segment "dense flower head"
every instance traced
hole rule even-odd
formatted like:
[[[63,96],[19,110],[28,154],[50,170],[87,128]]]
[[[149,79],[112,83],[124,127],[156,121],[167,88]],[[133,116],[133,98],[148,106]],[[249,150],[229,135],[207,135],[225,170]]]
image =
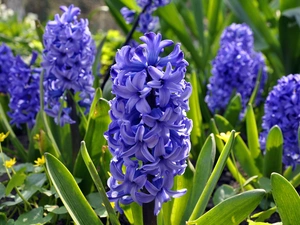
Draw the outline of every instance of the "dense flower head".
[[[0,93],[6,94],[9,86],[9,72],[14,62],[15,57],[14,56],[11,50],[6,44],[2,43],[0,46]]]
[[[220,48],[215,58],[212,62],[212,69],[211,71],[212,75],[209,80],[209,84],[207,86],[208,91],[205,99],[212,113],[222,113],[226,108],[233,94],[240,94],[242,101],[243,109],[239,117],[243,117],[244,111],[254,89],[259,74],[261,74],[260,84],[256,98],[255,104],[261,103],[263,90],[267,77],[265,62],[262,54],[254,51],[253,40],[253,34],[250,28],[245,24],[232,24],[222,33],[220,44]]]
[[[61,125],[68,123],[74,123],[74,121],[69,117],[70,109],[65,106],[65,92],[68,91],[74,94],[78,92],[80,93],[81,100],[79,101],[79,105],[86,108],[86,112],[88,112],[94,94],[93,83],[92,66],[94,61],[96,48],[88,27],[88,19],[82,19],[78,20],[77,17],[80,13],[80,9],[71,5],[69,7],[61,6],[60,8],[64,13],[60,16],[57,14],[54,21],[49,21],[46,26],[43,38],[45,48],[43,52],[43,61],[42,65],[45,69],[45,81],[44,81],[46,101],[47,104],[45,110],[49,115],[55,117],[55,121]]]
[[[171,0],[137,0],[137,5],[143,9],[143,11],[139,16],[139,20],[137,30],[143,33],[154,31],[157,29],[159,21],[158,17],[152,15],[155,10],[159,7],[162,7],[170,3]],[[132,23],[134,19],[136,12],[127,8],[128,7],[124,7],[121,9],[121,13],[127,23]]]
[[[14,63],[10,69],[9,78],[9,86],[8,91],[10,98],[9,106],[10,110],[8,113],[11,119],[10,124],[15,124],[18,128],[22,124],[27,123],[30,128],[35,124],[36,113],[37,114],[40,108],[40,98],[39,85],[41,70],[43,69],[34,67],[34,64],[37,58],[38,54],[35,52],[32,53],[32,58],[29,64],[25,63],[23,59],[19,56],[16,56]]]
[[[287,166],[295,166],[300,163],[300,149],[298,141],[298,128],[300,124],[300,74],[290,74],[279,79],[277,85],[273,87],[266,100],[264,107],[265,113],[263,117],[262,126],[263,130],[260,136],[260,140],[262,148],[265,149],[265,145],[268,132],[274,125],[278,125],[282,132],[284,141],[283,146],[283,163]]]
[[[128,204],[134,201],[140,204],[155,201],[154,214],[158,214],[164,202],[169,201],[171,197],[178,197],[185,193],[185,190],[176,191],[172,190],[174,176],[181,174],[185,171],[187,158],[190,150],[190,142],[189,137],[193,122],[186,117],[186,111],[189,110],[188,99],[191,93],[191,85],[184,80],[187,63],[180,48],[180,44],[176,44],[170,54],[163,56],[164,48],[174,45],[171,40],[161,40],[161,34],[147,33],[139,39],[144,43],[134,48],[126,45],[118,51],[116,57],[116,63],[111,70],[111,75],[113,84],[111,92],[117,96],[111,102],[110,116],[112,121],[105,135],[108,141],[109,148],[113,156],[110,166],[112,176],[108,179],[108,185],[110,189],[107,194],[110,200],[116,202],[117,209],[122,212],[119,203]]]

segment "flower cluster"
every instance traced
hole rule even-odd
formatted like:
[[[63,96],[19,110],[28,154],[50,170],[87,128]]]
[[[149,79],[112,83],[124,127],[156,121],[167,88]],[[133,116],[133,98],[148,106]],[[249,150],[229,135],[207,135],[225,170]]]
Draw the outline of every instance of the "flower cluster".
[[[7,45],[3,43],[0,47],[0,93],[6,94],[8,90],[7,90],[9,86],[9,72],[14,62],[15,58],[11,50]]]
[[[266,100],[264,107],[265,113],[263,117],[262,127],[263,131],[260,136],[260,140],[262,149],[265,149],[266,138],[269,131],[274,125],[278,125],[281,129],[283,134],[284,141],[283,150],[283,163],[287,166],[291,166],[295,167],[300,161],[300,147],[298,141],[298,128],[300,124],[300,74],[291,75],[285,76],[278,80],[277,85],[273,87]]]
[[[108,130],[105,134],[108,141],[109,148],[113,156],[110,166],[111,176],[107,182],[110,189],[107,194],[110,200],[116,203],[117,210],[122,211],[118,203],[128,204],[134,201],[140,204],[155,201],[154,214],[158,214],[164,202],[169,201],[171,197],[178,197],[185,193],[185,190],[175,191],[171,190],[173,184],[174,176],[181,174],[185,171],[187,158],[190,150],[190,142],[189,137],[193,122],[187,118],[185,111],[189,110],[188,99],[191,93],[191,85],[184,80],[187,63],[180,48],[180,44],[176,44],[170,55],[162,56],[163,49],[174,44],[171,40],[161,40],[161,34],[147,33],[139,39],[144,43],[133,49],[129,46],[125,46],[117,52],[116,63],[111,70],[111,75],[113,84],[112,91],[116,96],[111,102],[110,116],[112,120]]]
[[[143,12],[139,15],[139,19],[138,30],[143,33],[154,31],[157,27],[159,21],[159,17],[152,16],[153,12],[159,7],[165,6],[165,5],[169,4],[171,0],[137,0],[137,2],[138,6],[142,8]],[[136,12],[127,8],[128,7],[124,7],[121,9],[121,13],[127,23],[132,23],[134,19]]]
[[[243,109],[240,116],[241,117],[254,89],[259,74],[261,73],[260,85],[255,103],[258,104],[262,101],[262,96],[263,88],[267,78],[266,67],[262,54],[254,51],[254,47],[253,34],[250,28],[245,24],[233,24],[225,29],[221,37],[220,44],[220,48],[215,58],[212,63],[212,75],[207,86],[208,90],[205,100],[206,101],[211,112],[216,113],[223,113],[233,94],[239,93],[241,96]]]
[[[36,113],[37,114],[40,108],[40,98],[39,85],[41,70],[41,68],[32,67],[38,56],[37,52],[33,52],[31,60],[28,66],[20,56],[16,56],[14,63],[10,70],[9,77],[9,85],[8,92],[10,96],[10,100],[9,104],[10,112],[7,113],[11,118],[11,124],[16,124],[18,128],[22,124],[27,123],[30,128],[35,124]]]
[[[73,123],[76,122],[72,120],[69,115],[71,108],[66,107],[66,92],[68,91],[72,94],[79,92],[80,99],[79,105],[86,108],[86,112],[88,112],[94,93],[93,84],[92,65],[94,61],[96,48],[88,27],[88,21],[85,19],[78,20],[77,17],[80,13],[80,9],[71,5],[67,9],[66,5],[59,8],[64,12],[60,17],[57,13],[54,21],[49,21],[46,26],[43,38],[45,48],[43,52],[43,62],[42,64],[46,71],[44,84],[45,88],[45,94],[47,106],[45,106],[45,110],[50,116],[55,117],[55,121],[62,126],[66,123]]]

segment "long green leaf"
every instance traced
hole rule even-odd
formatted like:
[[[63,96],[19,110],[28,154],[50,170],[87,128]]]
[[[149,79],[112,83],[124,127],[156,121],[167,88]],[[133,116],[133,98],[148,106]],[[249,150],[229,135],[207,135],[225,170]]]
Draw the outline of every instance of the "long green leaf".
[[[258,139],[258,133],[255,116],[253,109],[251,105],[248,105],[246,111],[246,122],[247,136],[248,144],[251,155],[255,162],[256,167],[262,172],[263,168],[263,160],[262,156]]]
[[[193,73],[192,72],[190,81],[193,89],[189,102],[194,107],[191,107],[187,114],[189,118],[193,121],[193,128],[191,132],[192,151],[191,152],[192,156],[196,158],[196,156],[200,153],[197,151],[199,151],[205,140],[203,128],[203,120],[201,111],[200,107],[200,103],[198,94],[199,92],[198,87],[197,78],[195,73]]]
[[[220,155],[220,156],[211,175],[208,180],[200,197],[197,202],[195,207],[189,219],[189,221],[195,220],[198,217],[202,215],[205,210],[207,204],[217,182],[223,170],[228,157],[233,146],[234,141],[235,131],[232,131],[229,139]]]
[[[18,155],[22,160],[27,161],[27,157],[28,157],[26,152],[25,149],[21,143],[17,138],[15,134],[6,117],[5,113],[3,109],[2,104],[0,104],[0,121],[2,126],[5,130],[4,131],[5,133],[9,131],[9,135],[8,137],[9,139],[12,143],[18,152]]]
[[[276,125],[277,126],[272,127],[268,134],[266,142],[266,152],[264,158],[264,162],[263,173],[265,177],[270,177],[272,172],[282,173],[282,163],[283,143],[283,136],[280,128]]]
[[[190,209],[189,201],[191,198],[191,191],[193,187],[194,182],[193,184],[194,169],[190,161],[189,161],[186,169],[183,175],[179,176],[176,176],[174,182],[174,189],[177,190],[185,189],[188,191],[185,195],[178,198],[174,198],[173,203],[171,209],[171,213],[170,224],[172,225],[179,224],[183,224],[179,222],[185,220],[182,220],[185,213],[186,213],[188,206]],[[186,205],[186,209],[182,211],[182,205]],[[185,218],[188,219],[188,216]]]
[[[181,42],[190,53],[193,58],[194,61],[197,68],[201,68],[201,59],[199,53],[193,44],[193,42],[190,37],[190,36],[187,31],[186,27],[176,8],[175,4],[172,0],[171,3],[164,7],[157,10],[158,16],[159,14],[160,19],[164,20],[168,25],[174,32]]]
[[[202,4],[202,0],[192,0],[192,12],[193,12],[197,27],[197,29],[199,37],[199,42],[201,46],[202,49],[206,48],[204,35],[205,31],[203,22],[204,22],[203,8]]]
[[[92,178],[97,189],[101,196],[103,202],[107,210],[109,217],[110,220],[113,225],[118,225],[120,224],[116,216],[115,212],[112,207],[106,195],[105,189],[103,185],[96,169],[89,155],[84,141],[81,142],[81,147],[80,151],[85,164]]]
[[[119,26],[123,31],[126,35],[129,32],[130,28],[128,24],[126,24],[126,23],[120,12],[120,9],[125,6],[120,0],[105,0],[106,5],[108,6],[111,14],[115,19]]]
[[[281,220],[282,221],[284,225],[294,225],[299,224],[300,210],[299,212],[300,204],[300,200],[299,196],[297,192],[294,188],[284,177],[277,173],[272,173],[271,177],[272,193],[273,197],[279,213]]]
[[[238,170],[238,169],[235,164],[234,164],[230,158],[228,158],[227,161],[227,166],[230,172],[235,179],[237,181],[240,183],[245,184],[246,182],[245,178],[244,178]],[[214,119],[211,119],[210,124],[211,131],[213,132],[215,136],[220,134],[215,123]],[[224,146],[223,141],[218,138],[214,141],[216,141],[216,145],[219,152],[221,153]],[[244,185],[246,190],[251,190],[254,188],[249,184],[245,185]]]
[[[224,116],[230,123],[234,128],[239,120],[239,116],[242,109],[242,103],[241,96],[238,92],[231,100],[228,105],[224,114]]]
[[[237,195],[227,199],[216,206],[208,212],[206,213],[198,219],[194,221],[190,221],[186,224],[209,225],[237,225],[245,219],[246,219],[249,214],[256,208],[264,196],[266,192],[262,189],[255,189],[257,190],[248,191]]]
[[[280,55],[279,48],[279,44],[277,40],[268,27],[264,18],[255,5],[253,1],[235,0],[225,0],[225,2],[238,18],[244,22],[245,22],[250,26],[254,33],[257,41],[263,42],[271,47],[273,51],[277,53],[279,57]]]
[[[285,74],[297,73],[299,70],[300,50],[300,30],[297,24],[297,18],[300,14],[298,8],[298,16],[296,11],[292,11],[296,8],[300,6],[300,2],[293,0],[280,0],[280,6],[281,16],[279,20],[279,26],[278,24],[279,34],[279,39],[281,46],[282,56],[283,62],[285,69]]]
[[[45,156],[46,160],[46,164],[49,176],[54,186],[64,205],[68,211],[70,215],[76,224],[81,225],[102,225],[102,222],[98,218],[96,214],[80,190],[73,176],[63,164],[56,158],[52,155],[46,152]]]
[[[234,154],[239,162],[240,162],[241,166],[243,169],[248,175],[250,177],[257,175],[261,176],[261,174],[258,168],[256,167],[254,159],[252,157],[250,152],[242,138],[238,136],[237,135],[235,144],[233,150]],[[220,115],[215,115],[214,119],[220,132],[224,132],[225,133],[233,129],[232,125],[223,117]]]
[[[109,175],[105,172],[109,170],[109,166],[108,163],[99,165],[99,158],[104,154],[102,150],[101,152],[103,146],[107,144],[103,134],[108,128],[108,124],[110,123],[110,118],[108,113],[109,109],[109,103],[105,99],[101,98],[102,96],[101,90],[98,88],[96,91],[90,110],[88,121],[87,130],[84,139],[86,145],[90,156],[93,162],[97,167],[100,166],[101,170],[100,174],[103,182],[105,182],[105,178]],[[82,184],[80,185],[83,193],[89,193],[93,185],[93,181],[92,181],[84,164],[81,154],[79,153],[75,163],[74,170],[74,176],[82,178],[83,180]]]
[[[192,212],[207,182],[211,174],[215,158],[216,152],[216,148],[215,139],[213,134],[211,134],[207,139],[202,148],[200,152],[200,154],[197,160],[194,177],[193,176],[192,186],[189,190],[191,193],[188,204],[187,203],[186,208],[184,214],[185,215],[181,218],[181,222],[178,224],[184,224],[184,220],[185,222],[189,217],[189,216]]]

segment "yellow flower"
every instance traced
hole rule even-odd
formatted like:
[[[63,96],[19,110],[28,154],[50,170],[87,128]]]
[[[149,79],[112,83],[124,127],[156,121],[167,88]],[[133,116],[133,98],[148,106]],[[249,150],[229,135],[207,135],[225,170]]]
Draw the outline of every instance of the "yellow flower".
[[[33,166],[41,166],[45,164],[45,159],[44,154],[42,157],[37,159],[37,160],[34,161],[35,165]]]
[[[16,158],[13,158],[9,160],[6,160],[4,164],[3,164],[6,168],[10,168],[15,165],[16,161]]]
[[[226,143],[228,142],[231,132],[229,131],[228,131],[225,133],[221,132],[219,136],[218,133],[216,136],[222,140]],[[236,132],[235,135],[236,138],[240,133],[240,132]]]
[[[6,134],[2,133],[4,132],[0,133],[0,143],[1,141],[2,143],[9,134],[9,130]]]
[[[38,134],[34,135],[33,139],[36,141],[39,141],[40,140],[40,136],[41,135]]]

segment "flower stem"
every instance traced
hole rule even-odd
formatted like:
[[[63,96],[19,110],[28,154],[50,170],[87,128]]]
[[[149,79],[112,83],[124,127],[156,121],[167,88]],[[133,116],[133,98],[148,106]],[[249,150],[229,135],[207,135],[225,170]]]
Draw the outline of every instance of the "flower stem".
[[[153,201],[149,203],[144,203],[143,206],[143,219],[144,225],[157,225],[157,218],[154,214],[154,201]]]
[[[75,163],[80,147],[81,138],[79,128],[79,118],[77,114],[76,108],[76,104],[73,98],[74,94],[74,93],[67,92],[67,103],[68,107],[71,107],[71,111],[70,115],[71,119],[75,121],[75,123],[71,124],[70,124],[72,140],[73,158],[73,162]]]
[[[132,27],[130,31],[126,37],[126,39],[123,45],[122,46],[128,45],[129,42],[132,38],[133,34],[137,27],[139,23],[141,13],[142,15],[152,3],[152,1],[149,1],[149,4],[148,4],[144,7],[142,11],[135,20]],[[108,81],[110,74],[110,70],[113,64],[114,65],[116,62],[114,58],[113,62],[108,68],[104,77],[104,79],[101,85],[101,90],[103,90],[107,81]]]

